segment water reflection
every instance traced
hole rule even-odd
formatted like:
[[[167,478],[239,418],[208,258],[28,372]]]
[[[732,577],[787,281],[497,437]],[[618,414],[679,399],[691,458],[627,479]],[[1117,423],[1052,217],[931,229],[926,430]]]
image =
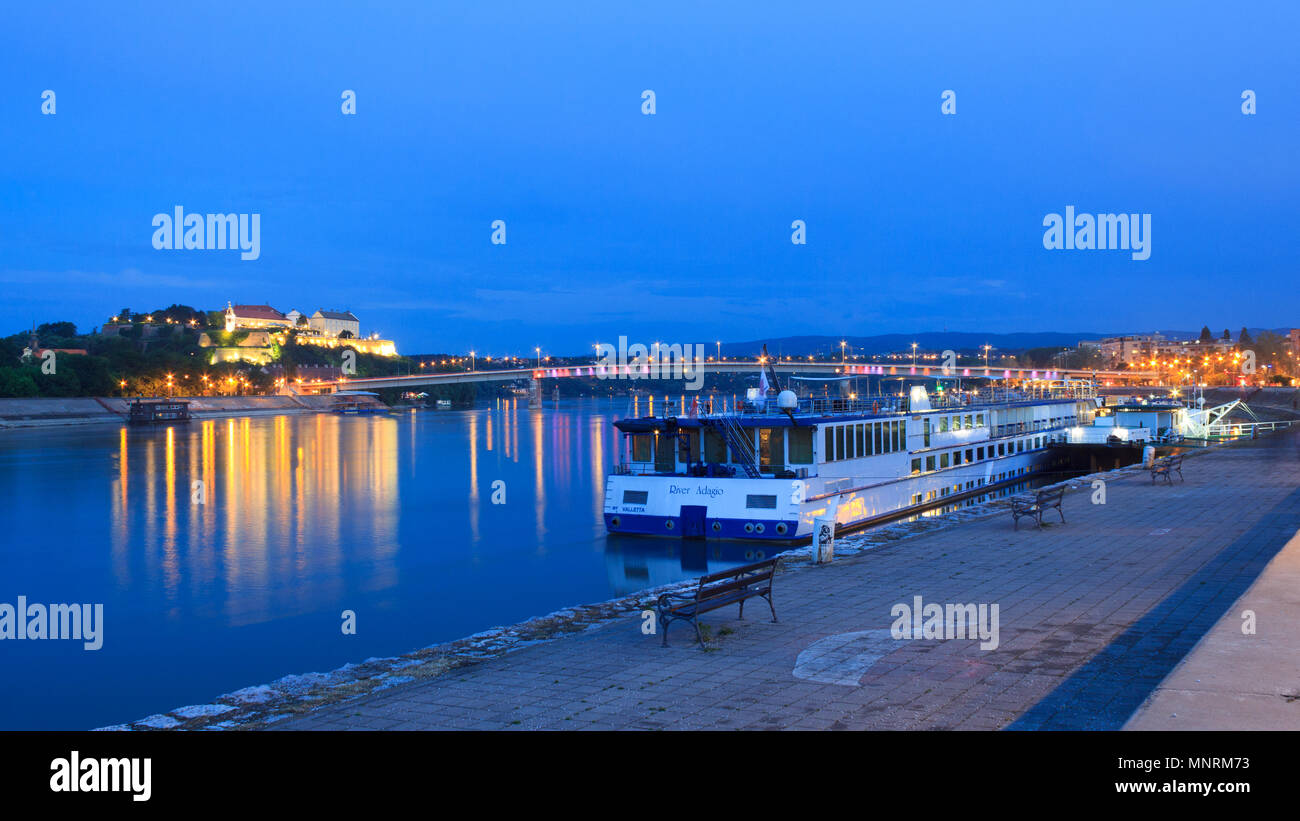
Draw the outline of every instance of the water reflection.
[[[345,533],[362,537],[369,559],[354,580],[364,588],[382,588],[396,583],[398,492],[398,419],[355,420],[325,415],[304,418],[210,420],[158,430],[119,430],[116,473],[109,487],[112,565],[119,590],[158,587],[170,618],[180,618],[180,605],[197,602],[220,613],[226,625],[237,626],[303,613],[317,600],[338,589]]]

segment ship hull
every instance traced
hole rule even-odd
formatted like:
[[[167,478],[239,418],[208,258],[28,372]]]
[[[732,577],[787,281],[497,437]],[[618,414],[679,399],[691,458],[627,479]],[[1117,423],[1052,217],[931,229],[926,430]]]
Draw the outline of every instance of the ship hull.
[[[859,487],[845,487],[843,478],[830,483],[826,479],[727,478],[723,479],[648,475],[610,475],[607,480],[604,512],[605,526],[610,533],[678,538],[728,539],[792,543],[810,539],[816,519],[834,516],[838,533],[913,510],[922,511],[950,499],[962,498],[1033,478],[1051,467],[1052,453],[1048,447],[978,463]]]

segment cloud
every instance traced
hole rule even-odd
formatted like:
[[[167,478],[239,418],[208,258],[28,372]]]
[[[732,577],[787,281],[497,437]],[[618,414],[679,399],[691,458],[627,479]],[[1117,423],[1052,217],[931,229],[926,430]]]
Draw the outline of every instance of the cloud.
[[[47,288],[62,285],[99,286],[118,289],[156,288],[177,289],[228,289],[239,286],[234,282],[226,278],[209,280],[179,275],[148,274],[131,267],[118,273],[73,270],[60,272],[38,271],[0,271],[0,283],[14,283]]]

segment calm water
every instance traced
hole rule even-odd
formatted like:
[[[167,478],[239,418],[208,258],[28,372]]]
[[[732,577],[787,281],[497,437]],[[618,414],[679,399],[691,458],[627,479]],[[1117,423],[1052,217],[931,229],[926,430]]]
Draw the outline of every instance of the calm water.
[[[94,426],[0,432],[0,484],[6,496],[0,523],[0,602],[104,603],[104,648],[89,653],[76,641],[0,641],[0,728],[88,728],[132,720],[290,674],[326,670],[373,656],[393,655],[574,605],[588,603],[746,561],[744,545],[689,546],[662,540],[606,538],[602,523],[603,479],[615,453],[612,420],[625,414],[626,400],[569,401],[538,413],[512,403],[459,411],[412,411],[389,417],[288,416],[220,419],[155,430]],[[357,613],[357,635],[344,636],[340,628],[343,609]],[[493,482],[505,482],[505,504],[492,504]],[[193,503],[195,480],[206,484],[205,504]]]

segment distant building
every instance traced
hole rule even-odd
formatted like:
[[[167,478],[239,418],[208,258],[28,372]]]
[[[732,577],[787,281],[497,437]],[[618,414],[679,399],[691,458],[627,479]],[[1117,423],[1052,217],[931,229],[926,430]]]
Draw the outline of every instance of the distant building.
[[[1297,357],[1300,357],[1300,329],[1290,329],[1287,337],[1289,342],[1292,353]]]
[[[246,329],[288,329],[292,327],[292,321],[285,315],[268,305],[231,305],[229,301],[225,314],[225,328],[227,332]]]
[[[310,317],[309,325],[323,336],[335,338],[360,338],[360,328],[359,319],[349,311],[336,311],[319,309]]]
[[[233,305],[228,302],[225,312],[225,331],[253,332],[236,344],[217,348],[216,341],[206,335],[201,337],[199,346],[212,348],[211,361],[241,361],[265,364],[274,358],[273,346],[288,344],[291,329],[298,344],[329,348],[350,347],[361,353],[389,356],[397,356],[395,344],[390,340],[378,339],[376,334],[366,339],[361,339],[359,319],[349,311],[318,310],[309,317],[296,309],[283,314],[269,305]]]
[[[1151,334],[1149,335],[1136,335],[1105,338],[1100,341],[1100,348],[1103,359],[1112,365],[1123,363],[1131,365],[1153,356],[1161,343],[1166,341],[1162,334]]]

